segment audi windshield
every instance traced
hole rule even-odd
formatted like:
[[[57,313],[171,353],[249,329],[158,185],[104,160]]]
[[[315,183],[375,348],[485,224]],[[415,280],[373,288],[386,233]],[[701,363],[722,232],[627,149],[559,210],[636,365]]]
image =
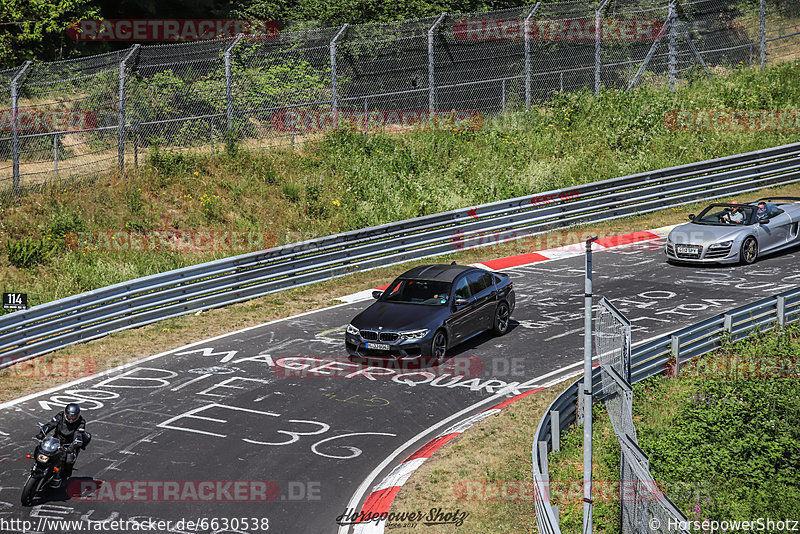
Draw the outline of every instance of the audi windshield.
[[[429,280],[405,279],[397,279],[384,291],[379,300],[383,302],[389,302],[407,304],[416,304],[434,306],[439,306],[444,305],[448,302],[451,285],[452,284],[448,282]]]
[[[708,225],[721,225],[725,226],[736,225],[745,225],[750,223],[755,207],[748,205],[718,204],[713,204],[705,209],[693,219],[693,223]]]

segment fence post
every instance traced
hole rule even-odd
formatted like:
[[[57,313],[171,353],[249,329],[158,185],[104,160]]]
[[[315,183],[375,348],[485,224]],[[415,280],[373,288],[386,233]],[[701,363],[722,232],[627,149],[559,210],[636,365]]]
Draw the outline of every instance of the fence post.
[[[766,0],[760,0],[760,54],[761,68],[764,69],[766,64]]]
[[[17,197],[21,197],[21,192],[19,162],[20,151],[19,147],[18,110],[18,94],[19,84],[23,81],[29,70],[33,66],[33,61],[26,61],[10,82],[12,126],[12,156],[13,178],[13,185],[14,193]]]
[[[330,49],[331,81],[331,106],[334,118],[334,123],[337,128],[339,124],[338,117],[338,96],[337,77],[336,54],[336,44],[338,39],[349,26],[345,22],[342,26],[331,40],[329,45]]]
[[[138,122],[133,124],[134,132],[134,140],[133,138],[134,146],[134,159],[135,167],[138,171]],[[213,145],[212,148],[213,151]]]
[[[436,88],[434,64],[434,33],[439,24],[442,22],[446,15],[446,13],[441,13],[434,23],[432,24],[427,33],[428,39],[428,77],[429,99],[429,113],[433,113],[436,108]]]
[[[54,168],[54,172],[55,180],[58,180],[58,134],[53,134],[53,146]]]
[[[601,20],[601,12],[606,6],[609,0],[603,0],[602,4],[595,10],[595,85],[594,89],[596,94],[600,93],[601,61],[601,39],[602,35]]]
[[[119,65],[118,111],[118,160],[120,173],[124,167],[125,128],[126,120],[125,106],[126,104],[126,76],[127,62],[139,48],[141,46],[137,44],[132,46],[122,58]]]
[[[668,68],[668,76],[669,90],[674,91],[676,79],[677,64],[676,49],[677,45],[676,40],[676,19],[677,15],[676,8],[676,4],[677,0],[669,0],[669,45]]]
[[[531,99],[531,81],[532,75],[530,45],[530,19],[536,12],[542,2],[537,2],[529,12],[524,20],[524,56],[525,78],[525,91],[526,111],[530,111]]]
[[[233,123],[233,116],[232,75],[232,64],[231,53],[235,46],[238,44],[242,37],[242,33],[238,33],[231,43],[226,49],[224,53],[225,74],[226,96],[226,109],[227,131],[227,138],[229,143],[233,139],[232,135]]]
[[[506,108],[506,79],[503,79],[501,83],[501,94],[502,112],[505,112]]]

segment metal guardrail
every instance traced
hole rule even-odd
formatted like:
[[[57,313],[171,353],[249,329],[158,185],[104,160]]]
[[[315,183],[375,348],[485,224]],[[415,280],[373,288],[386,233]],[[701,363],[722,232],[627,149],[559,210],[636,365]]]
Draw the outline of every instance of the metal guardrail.
[[[732,341],[739,340],[756,331],[764,331],[776,325],[786,325],[800,320],[800,287],[726,312],[633,348],[631,355],[631,384],[664,372],[668,365],[674,364],[677,373],[681,364],[721,347],[724,338],[729,335]],[[535,507],[539,532],[546,534],[560,534],[557,511],[550,503],[549,481],[547,456],[549,451],[558,450],[559,436],[574,423],[578,413],[579,395],[582,379],[578,379],[554,400],[537,426],[532,451]],[[598,366],[593,371],[593,397],[598,401],[602,400],[601,370]],[[558,433],[553,426],[553,420],[558,420]]]
[[[611,220],[702,200],[750,192],[767,187],[800,182],[800,142],[788,145],[586,184],[567,189],[546,192],[334,235],[218,260],[124,282],[0,316],[0,368],[14,362],[118,331],[197,311],[252,299],[269,293],[335,278],[352,273],[499,243],[575,225]]]

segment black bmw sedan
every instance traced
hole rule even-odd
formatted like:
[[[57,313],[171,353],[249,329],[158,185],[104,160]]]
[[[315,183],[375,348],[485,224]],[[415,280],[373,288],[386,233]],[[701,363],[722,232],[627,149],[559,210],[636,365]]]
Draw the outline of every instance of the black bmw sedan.
[[[467,266],[436,264],[416,267],[399,276],[383,292],[377,291],[372,294],[378,299],[353,319],[346,329],[345,340],[346,348],[350,356],[356,358],[383,360],[421,361],[425,364],[435,364],[444,359],[448,349],[486,330],[492,330],[499,335],[506,333],[515,303],[513,285],[508,275]]]

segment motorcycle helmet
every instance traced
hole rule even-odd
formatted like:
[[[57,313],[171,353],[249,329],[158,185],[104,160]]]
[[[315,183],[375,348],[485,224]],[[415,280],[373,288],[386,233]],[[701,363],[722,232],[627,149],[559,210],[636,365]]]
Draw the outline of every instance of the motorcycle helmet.
[[[65,417],[68,422],[75,422],[80,415],[80,408],[78,404],[74,403],[70,403],[65,407],[64,411]]]

